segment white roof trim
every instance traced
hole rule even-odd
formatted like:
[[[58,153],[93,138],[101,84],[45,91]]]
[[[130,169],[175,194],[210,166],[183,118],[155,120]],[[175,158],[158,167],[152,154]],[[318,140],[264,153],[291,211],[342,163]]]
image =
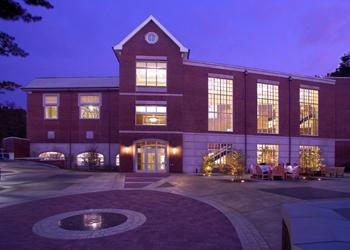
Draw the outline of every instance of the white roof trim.
[[[289,78],[307,81],[312,82],[331,84],[333,85],[337,82],[336,81],[335,79],[325,78],[321,78],[309,76],[304,76],[295,74],[291,74],[280,72],[265,70],[246,67],[239,66],[235,66],[223,64],[211,63],[198,61],[188,60],[184,60],[183,63],[185,65],[196,66],[210,68],[221,69],[225,70],[243,72],[247,71],[248,73],[257,74],[267,75],[285,78]]]
[[[151,15],[147,18],[147,19],[138,26],[130,33],[126,36],[123,40],[113,47],[114,50],[122,50],[124,44],[130,39],[140,30],[147,24],[151,21],[152,21],[179,47],[181,52],[183,52],[188,53],[188,49],[179,42],[163,25],[159,23],[159,22],[156,18]]]

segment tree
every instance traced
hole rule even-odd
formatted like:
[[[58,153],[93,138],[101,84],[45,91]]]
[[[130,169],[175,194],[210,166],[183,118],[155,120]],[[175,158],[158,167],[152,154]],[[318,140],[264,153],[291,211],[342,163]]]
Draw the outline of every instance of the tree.
[[[90,169],[88,170],[97,169],[98,167],[102,167],[104,164],[103,160],[97,150],[97,147],[95,146],[91,146],[87,152],[83,153],[81,153],[85,156],[82,158],[83,162],[83,166],[87,167]]]
[[[26,136],[26,112],[24,109],[16,107],[13,103],[8,103],[2,104],[0,102],[0,141],[1,143],[2,139],[10,136],[25,138]]]
[[[210,175],[212,172],[213,166],[214,168],[214,163],[212,159],[210,158],[208,154],[204,154],[206,155],[203,155],[202,160],[202,167],[201,172],[205,175]]]
[[[244,177],[245,169],[244,160],[244,156],[240,151],[234,150],[236,151],[229,152],[226,156],[226,163],[222,169],[221,171],[225,174],[233,176],[232,181],[234,181],[240,180]]]
[[[9,21],[16,21],[21,20],[25,22],[36,22],[41,20],[43,18],[40,16],[34,16],[27,11],[21,4],[16,1],[12,0],[0,0],[0,18]],[[16,56],[25,57],[29,55],[25,50],[21,49],[15,41],[15,38],[4,32],[0,32],[0,56]],[[24,3],[31,6],[41,6],[50,9],[54,7],[47,1],[45,0],[24,0]]]
[[[0,83],[0,94],[2,94],[5,92],[2,90],[10,91],[14,91],[16,89],[21,87],[22,86],[14,82],[10,81],[3,81],[1,82]]]
[[[341,60],[341,61],[338,68],[337,68],[335,72],[330,73],[329,75],[335,77],[350,77],[350,52],[345,54],[340,58]]]
[[[323,158],[322,157],[321,152],[319,148],[310,149],[306,148],[302,148],[300,152],[300,160],[299,164],[301,168],[301,172],[306,175],[308,176],[313,174],[313,172],[318,171],[322,165]]]
[[[34,16],[25,9],[19,2],[12,0],[0,0],[0,18],[9,21],[16,21],[21,20],[28,23],[40,21],[43,18],[40,16]],[[16,56],[25,57],[30,54],[18,46],[18,45],[15,41],[15,37],[12,36],[4,32],[0,31],[0,56]],[[45,0],[24,0],[24,3],[30,6],[40,6],[49,9],[54,8],[49,1]],[[4,93],[1,91],[2,89],[9,90],[13,90],[22,86],[13,82],[5,81],[0,82],[0,93]]]

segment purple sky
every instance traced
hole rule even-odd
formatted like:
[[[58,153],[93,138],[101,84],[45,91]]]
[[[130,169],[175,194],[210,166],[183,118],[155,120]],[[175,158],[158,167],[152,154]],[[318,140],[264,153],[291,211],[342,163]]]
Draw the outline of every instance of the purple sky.
[[[190,1],[186,0],[168,1],[117,1],[113,0],[95,1],[80,0],[68,1],[49,0],[55,6],[51,11],[39,7],[29,8],[33,14],[43,15],[43,21],[35,23],[12,22],[0,20],[0,30],[15,36],[18,43],[31,54],[26,58],[8,57],[0,57],[0,80],[12,80],[24,85],[35,77],[42,76],[118,76],[118,63],[110,47],[116,44],[152,13],[177,39],[191,50],[190,59],[267,69],[313,76],[317,74],[323,75],[334,70],[339,62],[339,57],[350,50],[350,0],[298,0],[284,1],[280,0],[232,1]],[[6,100],[15,101],[17,105],[25,106],[25,94],[18,92],[0,95],[0,102]]]

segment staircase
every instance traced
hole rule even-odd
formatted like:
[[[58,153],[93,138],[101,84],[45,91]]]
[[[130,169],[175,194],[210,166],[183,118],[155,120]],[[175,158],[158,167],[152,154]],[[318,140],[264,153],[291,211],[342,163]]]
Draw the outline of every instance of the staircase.
[[[215,163],[219,163],[222,157],[224,157],[230,152],[232,152],[232,145],[228,145],[230,146],[226,146],[217,151],[211,155],[209,157],[211,161]]]

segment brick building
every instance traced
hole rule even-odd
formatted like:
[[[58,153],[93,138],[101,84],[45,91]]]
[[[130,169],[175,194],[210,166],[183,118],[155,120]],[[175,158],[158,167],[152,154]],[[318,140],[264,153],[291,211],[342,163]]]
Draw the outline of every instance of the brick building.
[[[246,157],[246,164],[261,162],[277,163],[282,162],[298,162],[300,149],[320,150],[327,165],[340,165],[350,160],[348,154],[350,147],[350,125],[346,122],[350,114],[350,78],[320,78],[235,66],[194,61],[189,59],[190,51],[166,30],[154,17],[150,16],[124,39],[113,48],[120,67],[120,77],[36,78],[24,88],[28,95],[28,115],[27,130],[31,145],[31,155],[49,159],[54,158],[66,159],[69,165],[84,165],[90,151],[98,155],[99,164],[113,166],[118,165],[122,171],[153,172],[194,172],[200,168],[203,154],[208,153],[218,161],[224,161],[226,153],[232,150],[240,150]]]

